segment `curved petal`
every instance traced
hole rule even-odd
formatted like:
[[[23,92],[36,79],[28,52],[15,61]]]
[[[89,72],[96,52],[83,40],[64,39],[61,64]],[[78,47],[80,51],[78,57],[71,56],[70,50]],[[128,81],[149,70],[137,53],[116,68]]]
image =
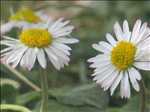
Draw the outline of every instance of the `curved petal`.
[[[129,74],[129,77],[132,85],[135,90],[138,91],[140,90],[139,84],[138,84],[136,76],[140,75],[139,74],[134,68],[132,68],[128,70]]]
[[[142,23],[141,20],[137,20],[133,28],[131,39],[131,42],[135,43],[135,42],[139,35],[141,24]]]
[[[72,38],[67,38],[63,37],[61,38],[57,38],[56,41],[61,43],[70,44],[78,43],[80,41],[78,39]]]
[[[66,64],[68,64],[69,60],[70,61],[69,57],[60,50],[56,49],[58,48],[51,47],[51,49],[55,54],[56,55],[60,58],[58,59],[61,60]]]
[[[92,47],[97,50],[106,54],[109,54],[110,53],[110,49],[109,49],[105,46],[104,46],[101,44],[93,44]]]
[[[115,46],[117,42],[111,34],[107,33],[106,36],[107,41],[113,46]]]
[[[141,27],[140,32],[139,30],[139,35],[136,39],[135,42],[136,44],[142,40],[147,29],[147,23],[144,23]]]
[[[45,50],[49,59],[54,66],[57,70],[60,70],[61,67],[59,61],[58,57],[54,54],[50,48],[45,48]]]
[[[131,33],[129,29],[129,26],[127,21],[126,19],[123,23],[123,29],[124,35],[124,39],[128,41],[130,40]]]
[[[145,70],[150,71],[150,61],[146,62],[148,61],[143,62],[145,61],[138,61],[140,62],[136,62],[135,61],[134,66],[142,70]]]
[[[15,26],[14,22],[10,21],[10,22],[3,24],[0,26],[0,31],[2,35],[8,32],[14,27],[15,27]]]
[[[111,89],[111,94],[112,96],[115,90],[119,84],[123,76],[123,72],[120,72],[120,73],[117,77],[112,85],[110,91]]]
[[[41,66],[41,67],[45,69],[47,65],[46,60],[45,54],[43,50],[44,49],[38,49],[37,56],[38,61]]]
[[[108,43],[104,41],[100,41],[99,44],[100,46],[104,46],[106,48],[110,51],[111,51],[113,47]]]
[[[109,70],[105,71],[102,73],[98,75],[93,79],[98,81],[95,82],[101,84],[102,84],[103,81],[108,79],[111,75],[112,73],[116,71],[116,70],[112,65],[110,69],[109,67]]]
[[[114,70],[114,72],[106,79],[102,82],[102,86],[104,89],[104,91],[109,89],[119,74],[119,71],[118,70]]]
[[[72,50],[70,47],[64,44],[56,42],[53,42],[52,45],[53,46],[57,47],[62,48],[65,50],[69,50],[67,51]]]
[[[114,26],[114,30],[117,40],[119,41],[123,40],[123,33],[121,28],[118,22],[116,22]]]
[[[31,70],[33,67],[36,60],[36,58],[37,50],[32,48],[28,48],[21,60],[21,64],[20,62],[21,66],[22,66],[26,68],[28,68],[28,70]]]
[[[130,86],[128,77],[128,73],[126,71],[121,81],[120,90],[122,99],[123,98],[129,98],[131,94],[130,91]]]
[[[101,62],[110,60],[110,59],[109,55],[101,54],[100,55],[96,55],[95,57],[88,59],[88,62]]]

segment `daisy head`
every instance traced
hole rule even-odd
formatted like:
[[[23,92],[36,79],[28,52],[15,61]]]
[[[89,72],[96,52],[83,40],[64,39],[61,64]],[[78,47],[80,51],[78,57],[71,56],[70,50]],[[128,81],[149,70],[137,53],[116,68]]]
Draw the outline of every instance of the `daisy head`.
[[[136,91],[139,91],[140,89],[138,82],[139,81],[141,80],[141,76],[138,70],[138,69],[145,70],[150,70],[150,29],[147,25],[147,23],[142,24],[141,20],[137,20],[134,26],[132,31],[129,30],[129,26],[127,21],[126,20],[123,22],[123,26],[122,29],[118,22],[115,23],[114,28],[114,34],[115,32],[114,38],[112,35],[108,33],[106,34],[106,38],[107,42],[103,41],[101,41],[97,44],[92,44],[93,48],[100,52],[98,55],[88,60],[88,62],[92,62],[91,66],[89,67],[95,68],[94,72],[92,75],[97,84],[102,85],[100,86],[106,90],[110,89],[111,95],[112,95],[119,84],[120,84],[120,93],[121,97],[129,98],[130,96],[130,82],[132,86]]]
[[[42,11],[35,12],[31,9],[27,8],[21,8],[20,10],[10,16],[9,21],[6,23],[1,25],[1,34],[4,34],[10,31],[12,28],[17,27],[21,28],[28,24],[34,24],[42,22],[46,21],[45,22],[49,19],[50,21],[50,17],[42,12]]]
[[[78,40],[74,38],[71,37],[71,33],[74,28],[72,25],[69,25],[69,21],[65,21],[64,22],[62,18],[54,22],[42,23],[33,25],[29,25],[25,26],[18,36],[19,39],[15,39],[10,37],[4,36],[3,35],[4,40],[1,40],[1,44],[4,45],[8,46],[8,47],[1,50],[1,61],[6,63],[12,65],[12,67],[16,67],[20,62],[20,65],[30,70],[32,69],[36,61],[36,59],[41,66],[44,70],[47,66],[47,60],[51,60],[50,61],[57,70],[61,70],[59,69],[65,66],[63,65],[68,65],[69,61],[70,61],[69,57],[71,48],[67,45],[65,44],[73,44],[78,42]]]

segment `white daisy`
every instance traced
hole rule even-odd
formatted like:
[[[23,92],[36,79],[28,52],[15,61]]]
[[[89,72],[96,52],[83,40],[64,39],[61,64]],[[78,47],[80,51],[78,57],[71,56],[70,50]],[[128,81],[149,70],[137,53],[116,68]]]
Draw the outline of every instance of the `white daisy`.
[[[139,86],[138,81],[141,80],[141,76],[138,70],[138,69],[145,70],[150,70],[150,29],[147,25],[147,23],[142,24],[141,20],[137,20],[133,28],[133,32],[130,32],[128,24],[129,23],[125,20],[123,23],[123,30],[120,26],[118,22],[114,25],[114,31],[116,38],[116,40],[111,34],[107,33],[106,35],[106,39],[108,42],[101,41],[97,44],[92,44],[93,48],[100,52],[102,52],[101,53],[94,57],[88,60],[88,62],[92,62],[91,66],[89,67],[95,68],[93,76],[96,83],[100,84],[103,89],[106,90],[110,89],[112,95],[119,84],[120,82],[120,91],[121,97],[129,98],[130,96],[130,82],[132,86],[136,91],[139,91],[140,87]]]
[[[49,19],[50,21],[50,17],[42,12],[42,11],[35,12],[32,10],[27,8],[23,8],[21,9],[17,12],[11,16],[10,17],[10,21],[6,23],[1,25],[1,34],[4,34],[8,32],[13,28],[16,27],[21,28],[28,24],[35,24],[40,22],[47,21]]]
[[[69,57],[71,48],[65,44],[73,44],[78,42],[78,40],[73,38],[70,37],[70,35],[72,31],[75,28],[71,25],[67,25],[69,24],[69,21],[63,21],[63,19],[61,17],[60,19],[53,23],[49,24],[49,22],[45,24],[43,22],[43,26],[42,24],[32,25],[24,28],[20,34],[18,39],[10,38],[12,37],[3,36],[3,38],[5,39],[1,40],[1,44],[4,45],[9,46],[1,51],[1,59],[2,63],[4,61],[8,64],[12,65],[12,67],[16,67],[20,62],[20,65],[31,70],[33,67],[37,59],[38,61],[38,62],[41,66],[41,67],[45,69],[47,67],[47,63],[46,59],[48,58],[54,66],[56,69],[61,70],[59,69],[65,66],[63,65],[68,65],[69,60],[70,61]],[[67,37],[69,37],[71,38],[67,38]]]

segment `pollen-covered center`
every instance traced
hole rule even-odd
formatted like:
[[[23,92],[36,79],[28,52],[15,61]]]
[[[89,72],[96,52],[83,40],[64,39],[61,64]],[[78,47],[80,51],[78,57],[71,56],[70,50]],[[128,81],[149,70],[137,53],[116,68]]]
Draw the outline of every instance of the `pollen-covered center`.
[[[39,17],[33,12],[33,10],[25,8],[22,9],[17,12],[15,13],[17,14],[12,15],[10,18],[10,20],[19,21],[25,21],[33,23],[36,23],[41,21]]]
[[[36,47],[41,48],[46,47],[52,43],[52,35],[45,29],[31,28],[33,29],[27,29],[22,31],[20,35],[20,41],[26,45],[27,46],[33,48],[31,47]]]
[[[112,50],[111,54],[111,58],[112,64],[116,66],[119,70],[125,70],[130,67],[131,67],[134,61],[135,54],[136,52],[136,48],[132,43],[125,41],[120,41]]]

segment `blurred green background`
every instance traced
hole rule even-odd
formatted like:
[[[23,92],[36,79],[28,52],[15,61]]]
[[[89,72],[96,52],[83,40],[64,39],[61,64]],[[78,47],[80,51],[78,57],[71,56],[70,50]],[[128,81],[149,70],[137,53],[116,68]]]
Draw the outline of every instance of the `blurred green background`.
[[[88,66],[87,59],[96,55],[98,53],[92,49],[91,44],[95,43],[101,40],[105,40],[105,34],[108,32],[112,32],[114,23],[118,21],[122,24],[123,20],[127,19],[129,23],[131,29],[136,19],[141,19],[142,21],[146,21],[150,23],[150,1],[137,1],[133,2],[125,1],[80,1],[41,1],[37,0],[33,1],[25,1],[21,0],[16,1],[2,0],[1,3],[1,23],[5,23],[9,20],[10,10],[16,11],[23,7],[30,7],[35,11],[44,10],[49,16],[55,20],[60,17],[71,20],[71,23],[75,26],[75,30],[72,35],[80,40],[80,44],[72,45],[72,52],[70,65],[66,67],[60,71],[56,71],[50,64],[46,72],[48,73],[49,87],[49,112],[139,112],[139,104],[140,106],[139,94],[132,89],[132,97],[128,100],[120,98],[118,89],[113,96],[109,96],[109,91],[105,92],[98,86],[94,84],[90,75],[92,71]],[[39,112],[40,98],[40,93],[35,91],[31,88],[27,84],[23,82],[11,71],[5,66],[1,65],[0,69],[1,75],[1,84],[1,103],[14,104],[21,105],[26,107],[30,109],[34,112]],[[39,66],[37,66],[30,72],[29,72],[19,67],[17,69],[20,73],[26,77],[38,86],[40,87],[40,83],[39,78],[40,73],[38,69]],[[141,72],[145,82],[147,90],[146,93],[147,93],[146,112],[150,112],[150,72]],[[12,35],[17,36],[16,30],[14,28],[11,33],[6,35]],[[2,111],[5,112],[15,112],[17,111],[12,111]]]

